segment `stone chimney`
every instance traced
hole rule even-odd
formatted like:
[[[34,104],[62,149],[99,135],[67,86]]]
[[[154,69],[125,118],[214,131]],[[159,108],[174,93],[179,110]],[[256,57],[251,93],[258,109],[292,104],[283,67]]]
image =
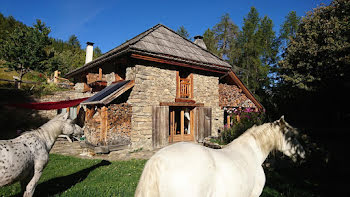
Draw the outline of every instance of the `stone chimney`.
[[[194,43],[205,49],[207,49],[207,48],[203,40],[203,36],[198,35],[194,37],[195,41],[194,39]]]
[[[86,57],[85,64],[86,64],[92,61],[93,57],[93,44],[95,44],[91,42],[87,42],[86,53]]]

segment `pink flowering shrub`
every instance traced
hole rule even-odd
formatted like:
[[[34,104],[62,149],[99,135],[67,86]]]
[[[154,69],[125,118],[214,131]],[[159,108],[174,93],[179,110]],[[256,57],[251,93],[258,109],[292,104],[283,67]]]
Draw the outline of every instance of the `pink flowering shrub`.
[[[232,113],[231,116],[231,124],[230,129],[226,124],[224,130],[224,131],[220,133],[220,138],[223,142],[227,144],[229,143],[239,136],[254,125],[260,125],[264,123],[265,115],[263,112],[255,112],[255,110],[251,108],[246,108],[242,110],[237,110]],[[239,120],[237,119],[237,115],[239,115]]]

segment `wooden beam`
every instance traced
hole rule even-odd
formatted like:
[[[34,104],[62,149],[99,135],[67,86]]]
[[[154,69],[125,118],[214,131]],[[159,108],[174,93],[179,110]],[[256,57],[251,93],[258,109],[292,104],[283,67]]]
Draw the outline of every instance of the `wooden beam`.
[[[99,81],[102,81],[102,68],[99,68]]]
[[[190,89],[191,87],[190,92],[190,97],[192,100],[194,96],[193,95],[194,87],[193,80],[194,82],[193,78],[193,74],[191,73],[189,77],[190,77]]]
[[[176,98],[180,98],[180,82],[179,71],[176,71]]]
[[[150,61],[162,63],[179,66],[184,67],[186,67],[201,70],[213,72],[217,73],[224,74],[227,72],[227,68],[225,71],[216,70],[213,68],[203,67],[206,65],[200,66],[199,66],[183,63],[175,61],[163,59],[161,58],[157,58],[149,56],[142,55],[136,54],[131,54],[131,57],[136,59],[140,59]],[[219,66],[217,65],[216,65],[214,66]]]
[[[106,146],[107,143],[107,134],[108,126],[107,128],[108,122],[107,123],[108,119],[108,114],[107,107],[105,106],[103,106],[100,111],[100,119],[101,117],[100,127],[101,131],[100,136],[100,141],[105,143]]]
[[[192,107],[203,107],[204,105],[204,103],[197,103],[181,102],[160,102],[160,106],[177,106]]]
[[[180,102],[193,103],[191,104],[195,103],[195,101],[191,99],[181,98],[175,98],[175,102]]]

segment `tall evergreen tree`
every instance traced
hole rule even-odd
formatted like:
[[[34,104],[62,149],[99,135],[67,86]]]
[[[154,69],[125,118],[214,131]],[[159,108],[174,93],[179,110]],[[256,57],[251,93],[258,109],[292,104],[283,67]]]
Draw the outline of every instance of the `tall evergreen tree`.
[[[176,32],[181,36],[187,39],[190,39],[190,36],[188,32],[183,25],[181,26],[180,26],[178,30]]]
[[[257,90],[262,90],[270,85],[270,81],[268,76],[271,66],[277,62],[278,44],[276,36],[273,30],[273,23],[271,19],[266,16],[261,19],[256,8],[252,7],[250,11],[244,19],[242,30],[239,34],[237,41],[231,48],[230,61],[234,64],[239,67],[238,73],[243,81],[254,94]]]
[[[230,17],[228,13],[225,13],[221,18],[220,22],[213,27],[213,30],[218,47],[218,53],[220,57],[224,59],[228,59],[231,44],[234,42],[238,34],[238,29],[237,25],[234,24]]]
[[[68,40],[68,44],[69,44],[74,47],[77,48],[79,48],[80,50],[81,46],[80,42],[77,37],[77,36],[73,34],[73,35],[70,36]]]
[[[301,17],[297,16],[296,11],[290,11],[286,17],[285,16],[285,20],[281,26],[279,38],[281,42],[283,48],[286,48],[288,45],[291,39],[295,37],[298,30],[298,27],[300,23],[301,19]]]
[[[208,51],[212,52],[213,54],[218,55],[218,47],[217,49],[218,45],[216,38],[215,40],[215,35],[213,31],[208,28],[203,35],[203,40],[206,45]]]

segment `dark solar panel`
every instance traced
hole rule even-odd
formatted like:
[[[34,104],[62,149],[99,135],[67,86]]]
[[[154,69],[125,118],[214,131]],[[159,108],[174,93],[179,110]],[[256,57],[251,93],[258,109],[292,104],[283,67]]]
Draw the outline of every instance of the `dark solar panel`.
[[[120,88],[122,87],[129,82],[131,81],[129,80],[124,80],[126,81],[117,82],[119,83],[112,84],[108,86],[93,96],[89,98],[83,102],[81,103],[84,103],[100,101],[109,95],[116,91]]]

